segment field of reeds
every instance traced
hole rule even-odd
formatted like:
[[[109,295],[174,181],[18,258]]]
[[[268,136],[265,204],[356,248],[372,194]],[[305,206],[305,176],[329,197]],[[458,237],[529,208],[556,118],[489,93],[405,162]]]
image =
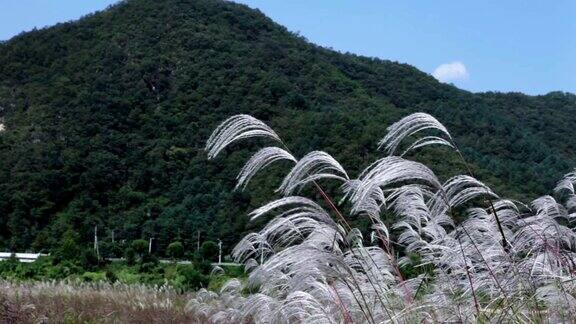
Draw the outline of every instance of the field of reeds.
[[[42,282],[36,281],[24,282],[0,281],[0,318],[2,323],[144,323],[190,323],[194,321],[192,314],[186,311],[186,304],[194,295],[180,293],[168,287],[156,287],[134,284],[87,283],[59,281],[49,282]]]
[[[349,175],[342,165],[326,152],[314,151],[302,157],[295,156],[277,133],[261,121],[247,115],[237,115],[223,122],[213,133],[206,145],[208,157],[213,159],[233,143],[255,137],[264,138],[274,144],[257,151],[239,172],[237,190],[243,190],[252,177],[270,165],[283,163],[291,169],[277,189],[279,198],[253,211],[252,219],[266,219],[266,225],[258,232],[247,235],[233,250],[234,258],[244,264],[249,274],[246,284],[234,280],[224,287],[219,297],[208,300],[192,299],[189,309],[202,309],[205,317],[215,322],[241,322],[280,323],[303,322],[326,323],[441,322],[572,322],[576,316],[576,287],[575,276],[576,236],[572,223],[576,215],[575,172],[567,174],[548,195],[527,203],[505,199],[475,177],[454,139],[440,122],[428,114],[417,113],[408,116],[390,126],[378,144],[383,156],[356,176]],[[447,154],[457,154],[466,173],[441,181],[429,167],[414,160],[419,150],[443,146]],[[365,219],[372,224],[368,232],[354,228],[351,218]],[[339,192],[325,190],[338,182]]]
[[[267,220],[263,229],[244,237],[233,250],[234,258],[246,266],[247,280],[231,279],[217,292],[202,290],[192,294],[179,294],[167,287],[157,288],[108,284],[26,283],[1,282],[2,316],[7,322],[83,322],[87,321],[106,322],[293,323],[355,323],[456,322],[516,323],[572,322],[576,316],[576,234],[572,224],[576,215],[575,172],[567,174],[548,195],[526,203],[504,199],[476,177],[446,127],[429,114],[417,113],[406,117],[389,127],[378,145],[383,156],[353,178],[341,164],[325,152],[315,150],[302,157],[295,156],[280,136],[264,123],[248,115],[234,116],[225,121],[214,131],[206,146],[209,158],[214,158],[233,143],[257,136],[275,143],[256,152],[239,172],[237,190],[244,190],[251,179],[270,165],[283,163],[290,170],[277,190],[279,198],[253,211],[251,218]],[[407,157],[439,145],[458,155],[466,172],[441,181],[428,166]],[[357,229],[351,219],[366,219],[371,225],[368,231]]]

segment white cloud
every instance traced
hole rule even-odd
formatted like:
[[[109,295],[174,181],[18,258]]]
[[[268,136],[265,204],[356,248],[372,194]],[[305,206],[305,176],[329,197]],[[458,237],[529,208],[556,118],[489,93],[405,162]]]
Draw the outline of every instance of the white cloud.
[[[468,79],[469,75],[465,65],[459,61],[454,62],[442,64],[436,68],[432,74],[436,79],[442,82],[446,82],[458,80],[464,80]]]

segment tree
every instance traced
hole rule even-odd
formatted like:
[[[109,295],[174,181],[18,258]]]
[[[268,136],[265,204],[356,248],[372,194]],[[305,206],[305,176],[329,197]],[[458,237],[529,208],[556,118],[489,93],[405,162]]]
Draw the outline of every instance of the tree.
[[[146,240],[140,239],[136,239],[138,240],[134,240],[131,244],[131,247],[137,255],[138,254],[141,258],[148,250],[148,243]]]
[[[75,261],[80,259],[82,250],[79,246],[80,239],[78,234],[74,231],[70,229],[63,234],[61,240],[61,244],[57,248],[55,252],[56,259],[62,260]]]
[[[215,261],[216,258],[218,254],[218,246],[215,242],[211,241],[205,241],[201,246],[200,251],[201,255],[204,260],[208,260]]]
[[[167,248],[167,252],[168,256],[174,259],[180,259],[183,257],[184,253],[184,247],[182,243],[178,241],[169,244]]]
[[[135,250],[131,247],[127,247],[124,252],[124,257],[127,263],[127,264],[132,265],[136,262],[136,254]]]

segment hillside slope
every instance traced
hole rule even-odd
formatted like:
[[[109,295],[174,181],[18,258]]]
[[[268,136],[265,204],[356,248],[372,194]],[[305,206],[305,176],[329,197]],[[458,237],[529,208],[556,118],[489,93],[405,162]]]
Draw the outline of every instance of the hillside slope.
[[[309,43],[254,10],[238,4],[214,0],[131,0],[80,20],[20,35],[0,45],[0,113],[7,130],[0,134],[0,223],[0,249],[48,249],[70,226],[81,233],[86,242],[91,239],[93,225],[100,224],[102,241],[108,240],[113,229],[117,240],[156,236],[159,251],[177,236],[191,249],[198,229],[204,238],[222,237],[229,248],[246,229],[246,211],[266,200],[268,189],[278,184],[279,169],[272,169],[253,183],[251,193],[230,193],[235,173],[251,151],[249,146],[209,163],[201,150],[211,130],[223,119],[236,113],[249,113],[270,123],[298,155],[317,148],[332,153],[352,174],[381,154],[375,147],[390,123],[416,110],[431,113],[449,128],[479,177],[501,194],[524,199],[548,192],[559,177],[576,165],[576,139],[571,135],[576,121],[576,95],[555,92],[544,96],[493,93],[473,94],[442,83],[408,65],[334,52]],[[439,175],[448,176],[464,169],[452,152],[426,148],[414,158],[431,163]]]

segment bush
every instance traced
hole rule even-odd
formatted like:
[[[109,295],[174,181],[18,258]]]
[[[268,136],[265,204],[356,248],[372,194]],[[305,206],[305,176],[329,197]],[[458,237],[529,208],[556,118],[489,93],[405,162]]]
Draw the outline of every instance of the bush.
[[[99,265],[99,260],[94,250],[90,249],[84,249],[81,254],[79,261],[81,266],[85,269],[89,269],[91,270],[97,268]]]
[[[130,269],[126,268],[124,268],[115,273],[119,282],[127,284],[134,284],[139,283],[141,282],[140,277],[140,275],[136,273],[133,273]]]
[[[105,242],[101,242],[100,245],[100,253],[103,258],[116,258],[122,256],[123,252],[122,248],[119,243]]]
[[[184,247],[182,243],[177,241],[177,242],[170,243],[167,248],[167,254],[170,258],[177,259],[181,259],[184,255]]]
[[[182,281],[183,289],[188,289],[195,290],[202,287],[207,287],[209,282],[209,278],[201,273],[197,270],[191,265],[177,265],[177,273],[182,277]]]
[[[109,281],[110,283],[114,283],[119,280],[115,272],[109,269],[108,268],[105,272],[105,276],[108,282]]]
[[[141,258],[139,267],[139,271],[142,273],[158,272],[159,259],[154,256],[147,254]]]
[[[86,272],[82,274],[81,279],[86,282],[102,282],[107,280],[106,273],[100,272]]]
[[[142,256],[148,252],[148,242],[145,240],[141,239],[137,239],[132,242],[131,247],[135,252],[137,254],[140,256]]]
[[[59,262],[47,268],[45,276],[50,279],[64,279],[74,274],[81,272],[83,270],[78,266],[70,261],[64,260],[66,261]]]
[[[132,265],[136,263],[136,254],[135,250],[131,247],[128,247],[124,252],[124,257],[128,265]]]
[[[246,277],[247,275],[243,266],[226,266],[228,267],[223,267],[225,271],[226,275],[237,278]]]
[[[201,246],[200,251],[201,257],[205,260],[215,261],[217,257],[218,253],[218,246],[215,242],[211,241],[205,241]]]
[[[62,236],[61,240],[61,244],[55,249],[54,255],[57,261],[61,261],[65,260],[72,261],[78,261],[80,258],[82,252],[79,243],[80,239],[78,234],[69,228]]]

